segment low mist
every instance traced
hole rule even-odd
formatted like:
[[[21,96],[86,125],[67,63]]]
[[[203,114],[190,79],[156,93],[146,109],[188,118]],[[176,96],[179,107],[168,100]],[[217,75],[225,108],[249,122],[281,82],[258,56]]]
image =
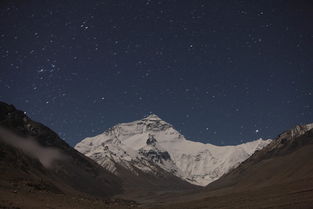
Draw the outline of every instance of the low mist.
[[[0,128],[0,140],[1,140],[10,145],[21,150],[26,154],[39,160],[43,166],[47,168],[51,168],[53,164],[53,162],[57,160],[61,160],[65,159],[65,155],[61,153],[61,151],[56,148],[50,148],[41,146],[33,137],[22,137],[18,136],[10,131],[3,128]]]

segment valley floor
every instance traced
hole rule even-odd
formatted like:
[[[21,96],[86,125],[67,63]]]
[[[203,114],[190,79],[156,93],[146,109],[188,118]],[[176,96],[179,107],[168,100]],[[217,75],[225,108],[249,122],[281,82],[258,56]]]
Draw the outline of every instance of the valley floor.
[[[0,190],[0,209],[88,209],[127,209],[131,208],[138,209],[144,209],[148,208],[157,209],[245,209],[311,209],[313,206],[313,178],[282,185],[278,185],[243,191],[231,189],[225,189],[213,191],[202,191],[187,195],[182,195],[174,197],[170,194],[164,194],[154,198],[154,202],[148,200],[146,203],[138,204],[132,201],[118,200],[102,200],[90,197],[61,194],[57,194],[46,191],[27,191],[22,189],[18,190],[6,189],[2,187]]]
[[[76,196],[61,194],[56,194],[44,191],[40,192],[29,192],[13,190],[6,190],[0,189],[0,209],[108,209],[106,208],[115,209],[127,209],[132,208],[136,209],[141,208],[136,203],[132,201],[116,200],[103,200],[82,196]]]
[[[172,202],[172,204],[154,207],[154,209],[231,209],[282,209],[313,209],[313,178],[282,185],[276,185],[255,189],[241,191],[239,190],[220,190],[208,192],[205,191],[176,199],[168,200],[167,203]]]

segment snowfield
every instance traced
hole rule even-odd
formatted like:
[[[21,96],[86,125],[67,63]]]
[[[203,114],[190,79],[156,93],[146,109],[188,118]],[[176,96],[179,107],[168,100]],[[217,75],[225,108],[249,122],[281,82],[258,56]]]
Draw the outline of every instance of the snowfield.
[[[97,136],[84,139],[75,146],[75,149],[89,157],[108,170],[117,175],[118,175],[117,164],[137,174],[137,169],[154,174],[158,174],[161,170],[175,175],[184,180],[196,185],[204,186],[216,180],[248,158],[257,150],[261,149],[271,142],[271,139],[265,140],[260,139],[240,145],[232,146],[217,146],[188,140],[172,127],[173,126],[162,120],[156,115],[151,115],[143,119],[128,123],[122,123],[115,126]]]

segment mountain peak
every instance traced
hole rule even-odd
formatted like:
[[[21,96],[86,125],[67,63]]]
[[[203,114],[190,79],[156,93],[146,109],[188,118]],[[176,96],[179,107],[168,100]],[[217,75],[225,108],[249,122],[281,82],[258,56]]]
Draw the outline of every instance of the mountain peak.
[[[160,117],[155,114],[151,114],[146,117],[143,119],[152,120],[162,120]]]
[[[312,129],[313,129],[313,123],[309,123],[311,124],[299,125],[298,125],[292,129],[289,130],[284,132],[278,136],[278,139],[290,139],[290,140],[304,134],[306,132]]]

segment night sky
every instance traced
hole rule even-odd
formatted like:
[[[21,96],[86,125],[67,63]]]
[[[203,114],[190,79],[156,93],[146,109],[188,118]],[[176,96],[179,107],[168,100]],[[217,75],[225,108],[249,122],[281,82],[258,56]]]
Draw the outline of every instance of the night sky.
[[[42,122],[54,130],[72,146],[85,137],[98,134],[118,123],[138,120],[151,113],[155,113],[173,126],[189,139],[220,145],[236,144],[261,138],[270,138],[296,125],[313,122],[313,1],[290,1],[286,0],[264,1],[250,1],[166,0],[162,1],[146,0],[118,0],[94,1],[90,0],[46,1],[2,1],[0,7],[0,100],[10,103],[23,110],[33,119]]]

